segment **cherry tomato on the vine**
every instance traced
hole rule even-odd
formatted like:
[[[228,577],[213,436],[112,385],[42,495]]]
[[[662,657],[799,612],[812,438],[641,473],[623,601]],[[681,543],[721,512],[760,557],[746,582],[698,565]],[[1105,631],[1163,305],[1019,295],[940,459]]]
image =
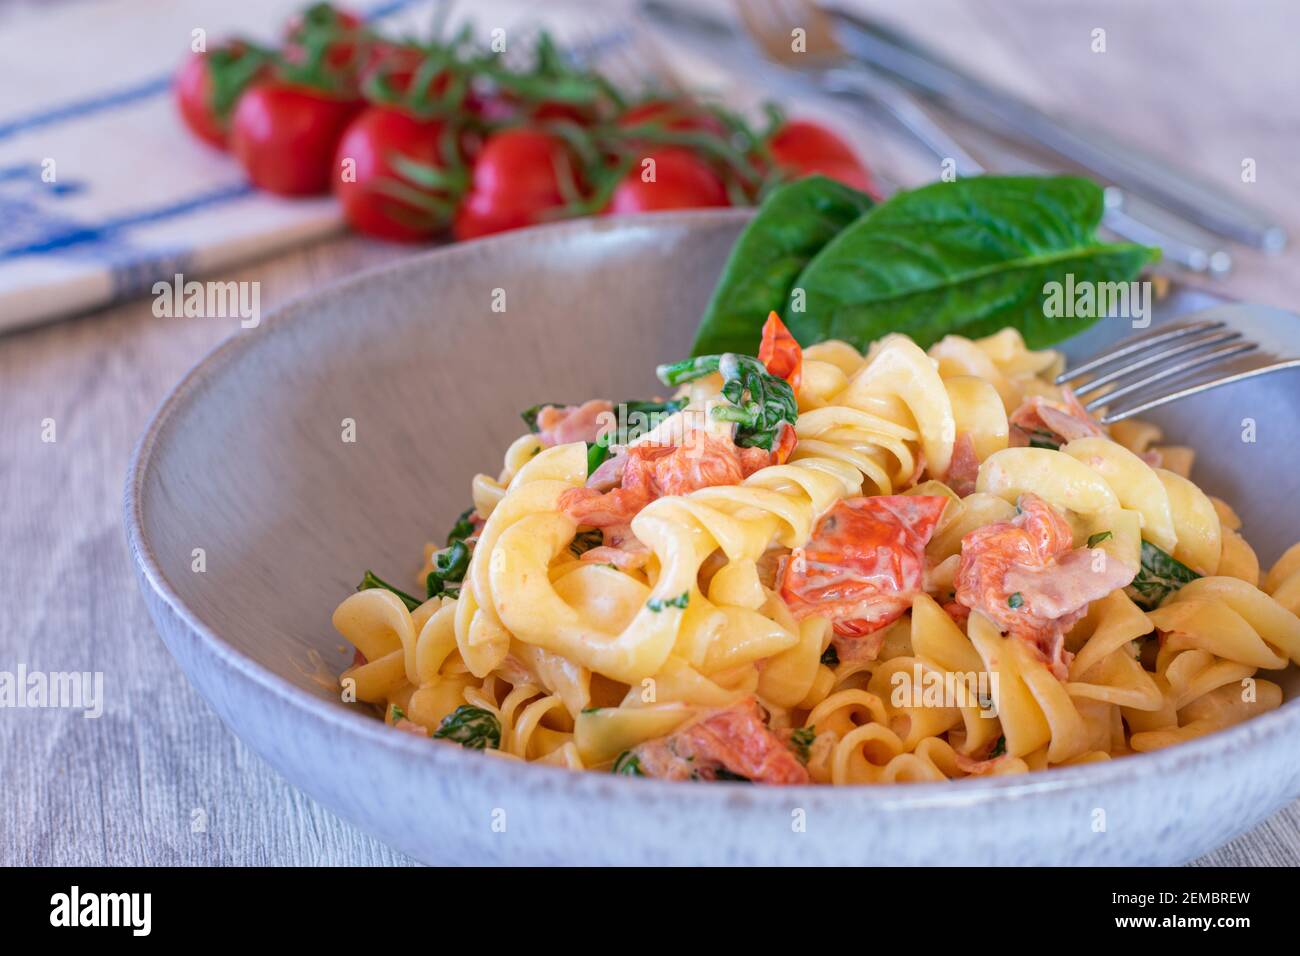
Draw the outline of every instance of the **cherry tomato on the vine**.
[[[345,128],[361,107],[355,100],[335,98],[318,90],[269,80],[250,89],[240,99],[232,120],[230,143],[232,151],[254,184],[260,188],[283,195],[311,195],[327,192],[337,172],[333,166],[336,150]]]
[[[360,114],[348,127],[336,153],[335,170],[349,169],[349,174],[335,178],[334,192],[350,225],[364,234],[408,242],[428,238],[450,225],[456,202],[463,190],[462,175],[456,156],[447,157],[446,126],[441,120],[421,120],[397,109],[373,105]]]
[[[798,177],[820,174],[872,195],[878,193],[869,172],[851,147],[837,135],[819,124],[804,120],[791,120],[782,125],[771,139],[769,146],[775,163],[788,174]]]
[[[454,225],[455,238],[462,240],[535,224],[543,220],[548,212],[567,203],[562,177],[572,176],[572,163],[564,145],[559,139],[544,132],[522,128],[500,131],[487,139],[474,163],[471,188],[457,212]]]
[[[725,206],[730,204],[724,182],[708,163],[690,150],[678,147],[663,147],[652,152],[634,166],[614,190],[606,211],[612,214],[621,214],[663,210]]]
[[[173,86],[178,109],[188,128],[201,139],[218,148],[225,149],[228,144],[230,118],[237,101],[247,87],[269,70],[269,59],[265,53],[241,41],[232,41],[208,51],[192,54],[177,73]]]

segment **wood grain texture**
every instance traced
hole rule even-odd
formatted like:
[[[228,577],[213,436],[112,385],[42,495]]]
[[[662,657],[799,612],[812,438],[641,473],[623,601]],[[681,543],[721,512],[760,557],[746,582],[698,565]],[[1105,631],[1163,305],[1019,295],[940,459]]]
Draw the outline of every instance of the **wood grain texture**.
[[[147,302],[134,302],[61,324],[0,338],[0,624],[0,668],[104,671],[106,710],[97,721],[63,710],[0,710],[0,765],[6,799],[0,801],[0,864],[404,864],[410,861],[333,816],[288,784],[231,736],[187,683],[153,631],[131,575],[121,527],[121,488],[131,450],[155,407],[181,374],[236,327],[237,319],[155,319]],[[889,6],[894,15],[937,46],[977,60],[980,68],[1047,106],[1075,111],[1228,185],[1237,184],[1241,157],[1256,157],[1260,172],[1253,194],[1300,237],[1300,194],[1287,186],[1298,121],[1291,105],[1300,64],[1290,53],[1298,17],[1288,2],[1254,3],[1235,9],[1205,0],[1176,4],[1004,2],[996,7],[930,0],[924,4]],[[302,250],[221,278],[261,281],[263,310],[346,274],[407,254],[405,249],[347,237]],[[1198,864],[1300,864],[1299,802]],[[1300,278],[1293,253],[1280,260],[1242,254],[1240,271],[1222,286],[1234,294],[1294,309],[1300,301]],[[1108,54],[1088,52],[1089,31],[1098,25],[1108,29]],[[885,167],[890,181],[918,182],[924,171]],[[57,441],[41,442],[42,420],[54,419]],[[207,816],[205,829],[194,832],[195,810]]]

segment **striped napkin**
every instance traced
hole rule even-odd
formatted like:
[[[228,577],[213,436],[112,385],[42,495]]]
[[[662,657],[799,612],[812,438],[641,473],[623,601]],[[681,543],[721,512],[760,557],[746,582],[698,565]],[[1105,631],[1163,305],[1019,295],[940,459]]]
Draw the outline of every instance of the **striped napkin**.
[[[207,273],[342,229],[340,214],[330,198],[286,200],[253,190],[232,158],[200,143],[182,126],[170,92],[171,76],[187,54],[194,29],[202,27],[211,43],[236,33],[273,44],[283,22],[309,0],[204,0],[161,4],[153,0],[105,0],[96,4],[72,3],[4,22],[0,30],[0,331],[96,308],[149,291],[157,280]],[[436,4],[430,0],[345,0],[344,4],[400,34],[426,35]],[[484,33],[493,27],[537,22],[537,6],[477,0],[454,9],[457,16],[473,20]],[[563,36],[565,15],[572,19],[576,8],[547,4],[545,22]]]

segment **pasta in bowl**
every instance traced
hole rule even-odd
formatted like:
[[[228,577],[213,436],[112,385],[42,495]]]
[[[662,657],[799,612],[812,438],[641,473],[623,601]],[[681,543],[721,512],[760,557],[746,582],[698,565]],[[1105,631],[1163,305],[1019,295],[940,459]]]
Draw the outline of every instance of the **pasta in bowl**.
[[[1129,420],[1104,429],[1054,377],[1064,365],[1059,352],[1029,349],[1014,328],[976,339],[949,334],[925,350],[903,334],[886,335],[864,351],[832,339],[802,349],[774,313],[754,351],[697,357],[658,369],[671,398],[538,405],[523,414],[530,430],[510,445],[500,474],[474,478],[471,501],[442,548],[427,546],[416,597],[370,573],[332,618],[357,655],[340,679],[344,698],[371,706],[397,729],[509,759],[672,780],[841,785],[918,782],[1025,773],[1156,750],[1234,725],[1282,704],[1282,689],[1267,676],[1300,659],[1300,546],[1263,573],[1230,504],[1206,494],[1191,480],[1192,449],[1166,443],[1155,425]]]

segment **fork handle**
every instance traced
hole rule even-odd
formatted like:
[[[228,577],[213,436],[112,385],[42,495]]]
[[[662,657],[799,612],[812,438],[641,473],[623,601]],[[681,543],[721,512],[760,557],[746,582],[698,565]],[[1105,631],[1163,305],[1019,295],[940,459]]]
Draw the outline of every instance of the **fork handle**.
[[[1286,246],[1286,231],[1263,212],[1241,202],[1227,192],[1180,171],[1102,133],[1056,119],[1017,98],[982,81],[929,50],[849,10],[834,6],[826,11],[845,27],[839,39],[852,54],[922,91],[962,117],[1000,135],[1033,140],[1106,180],[1148,199],[1217,234],[1272,253]]]
[[[959,176],[978,176],[988,170],[938,124],[910,93],[899,88],[895,82],[860,64],[849,64],[824,71],[819,78],[821,88],[833,94],[865,98],[880,105],[920,142],[942,160],[953,160]],[[1102,225],[1117,236],[1128,241],[1160,247],[1165,259],[1191,272],[1223,274],[1231,268],[1231,260],[1226,252],[1207,248],[1193,239],[1180,236],[1167,223],[1158,226],[1150,206],[1140,211],[1117,190],[1110,190]]]

